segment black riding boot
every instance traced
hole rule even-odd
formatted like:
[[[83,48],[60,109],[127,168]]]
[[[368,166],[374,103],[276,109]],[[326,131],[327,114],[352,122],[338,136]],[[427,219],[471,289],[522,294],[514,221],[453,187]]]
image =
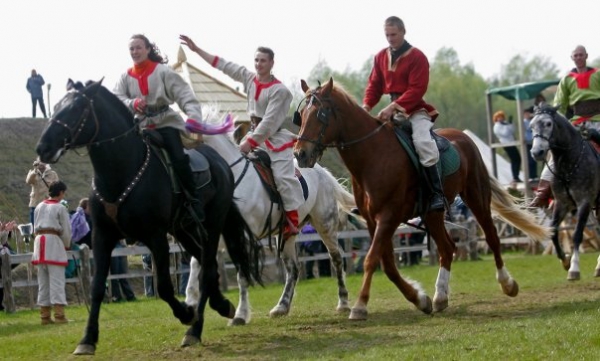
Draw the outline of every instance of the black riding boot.
[[[427,179],[432,193],[430,203],[429,212],[440,211],[444,211],[445,207],[444,197],[443,192],[441,180],[436,166],[424,167]]]
[[[189,163],[189,158],[186,154],[183,159],[177,163],[173,163],[173,167],[186,193],[189,195],[187,200],[189,201],[196,215],[202,223],[205,219],[204,208],[200,192],[194,180],[192,172]]]

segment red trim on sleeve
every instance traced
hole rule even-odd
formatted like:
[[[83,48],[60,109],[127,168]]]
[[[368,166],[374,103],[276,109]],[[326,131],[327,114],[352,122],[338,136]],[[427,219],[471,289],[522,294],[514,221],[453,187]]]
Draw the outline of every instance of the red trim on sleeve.
[[[218,63],[219,59],[219,57],[217,56],[215,56],[211,64],[212,67],[216,67]]]
[[[247,140],[250,145],[254,148],[258,147],[259,145],[255,140],[250,137],[248,137]]]

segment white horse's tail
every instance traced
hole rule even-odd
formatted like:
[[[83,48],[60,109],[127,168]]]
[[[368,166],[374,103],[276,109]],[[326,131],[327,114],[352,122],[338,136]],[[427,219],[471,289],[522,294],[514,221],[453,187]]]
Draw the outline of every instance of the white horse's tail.
[[[327,169],[322,167],[317,163],[314,168],[323,176],[322,180],[324,184],[330,184],[332,195],[337,204],[338,212],[338,229],[343,229],[346,227],[348,219],[348,215],[351,214],[351,210],[356,207],[356,202],[354,196],[344,188],[332,174]]]

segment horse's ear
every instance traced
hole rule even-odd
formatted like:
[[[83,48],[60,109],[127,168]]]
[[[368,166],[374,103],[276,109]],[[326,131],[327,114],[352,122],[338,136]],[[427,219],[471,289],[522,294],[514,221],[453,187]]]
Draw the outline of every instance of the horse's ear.
[[[305,94],[308,90],[309,90],[309,88],[305,80],[303,79],[301,79],[301,88]]]
[[[69,78],[67,82],[67,83],[66,87],[67,91],[73,90],[75,86],[75,84],[73,80]]]
[[[329,80],[327,83],[323,88],[322,92],[321,93],[326,96],[330,94],[333,88],[333,79],[331,76]]]
[[[91,84],[87,85],[86,89],[84,91],[85,95],[90,98],[94,97],[97,93],[98,91],[101,87],[101,81],[97,82],[92,82]]]

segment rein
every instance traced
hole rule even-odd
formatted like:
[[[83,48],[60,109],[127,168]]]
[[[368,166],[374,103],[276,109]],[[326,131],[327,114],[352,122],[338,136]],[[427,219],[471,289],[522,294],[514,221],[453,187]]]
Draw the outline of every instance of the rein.
[[[318,89],[313,91],[303,99],[303,101],[309,97],[315,98],[321,106],[317,113],[317,118],[322,124],[318,137],[316,140],[300,136],[296,139],[300,141],[304,141],[315,144],[317,152],[321,155],[326,148],[337,148],[343,150],[347,147],[361,142],[370,138],[375,135],[392,120],[387,120],[367,134],[357,139],[346,142],[341,142],[323,143],[322,140],[325,135],[325,131],[329,124],[329,120],[330,116],[337,120],[337,115],[333,106],[329,107],[324,107],[324,101],[320,99],[317,93]],[[324,100],[333,104],[332,99],[324,99]]]
[[[89,98],[86,94],[79,92],[83,98],[87,100],[87,104],[80,118],[73,128],[59,119],[51,119],[50,124],[57,124],[67,129],[70,135],[70,143],[66,138],[64,141],[64,146],[66,150],[73,149],[74,151],[78,148],[96,146],[109,142],[114,142],[126,137],[131,133],[139,129],[139,124],[135,122],[133,126],[117,136],[107,139],[95,140],[99,134],[100,126],[94,105],[94,98]],[[104,205],[106,213],[115,223],[118,228],[117,216],[118,212],[118,208],[137,184],[146,170],[149,164],[151,155],[150,147],[146,139],[141,139],[146,147],[146,156],[144,162],[133,179],[117,199],[114,203],[107,202],[103,196],[99,192],[93,180],[92,187],[94,194],[101,202]],[[95,125],[95,132],[88,143],[74,145],[75,140],[80,136],[89,117],[90,112],[92,114]]]

